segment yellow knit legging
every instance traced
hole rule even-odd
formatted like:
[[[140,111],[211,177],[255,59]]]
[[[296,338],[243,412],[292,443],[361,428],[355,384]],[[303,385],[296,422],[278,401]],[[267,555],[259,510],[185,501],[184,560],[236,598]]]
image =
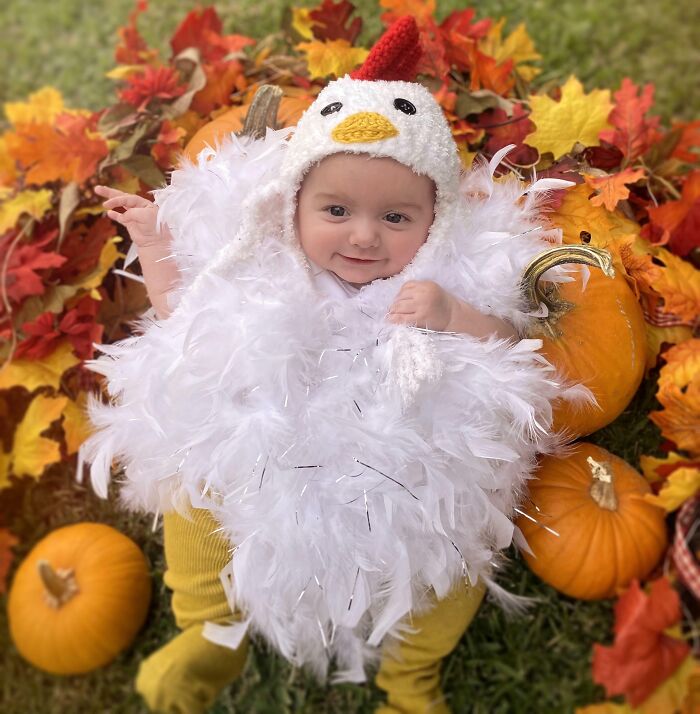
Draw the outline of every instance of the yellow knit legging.
[[[164,577],[165,584],[173,591],[172,606],[176,624],[184,631],[141,663],[135,686],[152,712],[163,714],[203,714],[214,702],[219,693],[239,676],[245,664],[248,644],[246,639],[236,651],[211,643],[202,636],[204,621],[225,622],[233,620],[218,574],[231,557],[227,545],[215,531],[217,526],[207,511],[193,510],[191,521],[173,513],[164,515],[164,541],[167,570]],[[385,646],[376,684],[387,693],[387,704],[379,709],[377,714],[441,714],[450,712],[443,699],[439,683],[441,660],[453,650],[475,614],[483,597],[483,586],[473,588],[459,587],[447,598],[438,602],[427,614],[412,618],[411,623],[416,632],[401,642]]]

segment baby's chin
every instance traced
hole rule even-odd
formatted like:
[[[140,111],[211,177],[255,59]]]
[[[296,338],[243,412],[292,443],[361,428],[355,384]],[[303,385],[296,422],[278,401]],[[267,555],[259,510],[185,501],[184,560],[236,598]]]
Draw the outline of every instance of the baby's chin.
[[[332,272],[339,278],[345,282],[356,287],[361,287],[370,283],[378,279],[383,279],[396,273],[388,271],[387,261],[383,260],[379,260],[376,264],[362,265],[352,265],[340,257],[337,257],[328,268]]]

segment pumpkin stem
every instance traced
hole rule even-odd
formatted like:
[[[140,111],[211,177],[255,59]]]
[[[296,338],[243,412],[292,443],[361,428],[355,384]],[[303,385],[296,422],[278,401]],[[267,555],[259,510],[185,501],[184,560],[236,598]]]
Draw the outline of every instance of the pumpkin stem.
[[[46,560],[40,560],[37,564],[37,568],[44,587],[44,597],[50,606],[57,609],[66,603],[80,591],[76,582],[73,569],[59,569],[56,572]]]
[[[264,138],[268,126],[277,130],[277,114],[279,105],[283,92],[280,87],[273,85],[263,85],[258,88],[248,111],[241,130],[238,136],[250,136],[257,139]]]
[[[551,268],[561,264],[570,263],[583,264],[600,268],[605,275],[612,278],[615,274],[610,253],[602,249],[586,245],[563,245],[549,249],[535,257],[525,268],[521,281],[521,287],[532,311],[537,311],[543,302],[549,312],[546,317],[538,318],[539,326],[534,329],[533,333],[544,333],[547,337],[555,338],[560,335],[553,325],[572,308],[572,304],[560,298],[557,287],[553,284],[544,289],[539,284],[542,275]]]
[[[590,456],[586,458],[590,468],[593,481],[590,488],[590,495],[600,507],[612,511],[616,511],[618,507],[618,503],[613,483],[614,479],[612,471],[604,464],[596,461]]]

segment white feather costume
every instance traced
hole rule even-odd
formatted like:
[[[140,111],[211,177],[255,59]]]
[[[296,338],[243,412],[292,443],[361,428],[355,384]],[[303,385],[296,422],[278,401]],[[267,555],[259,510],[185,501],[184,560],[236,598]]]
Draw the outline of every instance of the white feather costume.
[[[563,390],[551,366],[538,354],[539,340],[505,341],[419,330],[386,322],[385,315],[405,280],[430,280],[482,311],[507,319],[522,331],[532,319],[520,291],[520,275],[531,258],[558,240],[557,233],[539,227],[536,208],[538,192],[568,184],[542,180],[528,187],[514,179],[494,184],[492,174],[503,155],[487,166],[461,177],[456,149],[441,110],[425,87],[409,82],[358,81],[346,77],[326,86],[287,141],[288,130],[271,131],[261,141],[233,137],[216,151],[203,151],[197,163],[174,172],[170,186],[156,193],[161,218],[171,228],[183,281],[172,316],[155,324],[141,323],[141,335],[105,347],[91,367],[105,376],[112,404],[91,403],[91,417],[98,432],[84,445],[95,490],[105,496],[114,458],[124,468],[123,496],[131,506],[156,512],[193,506],[210,509],[232,544],[232,559],[221,575],[231,603],[245,614],[243,624],[208,629],[210,638],[235,647],[245,628],[261,635],[293,663],[309,665],[321,678],[334,660],[337,680],[363,681],[367,664],[386,635],[400,635],[406,615],[426,608],[430,589],[443,598],[462,577],[500,590],[491,577],[498,553],[518,537],[511,520],[538,452],[552,450],[552,400],[581,397],[581,389]],[[432,178],[437,187],[435,218],[427,241],[402,273],[364,286],[355,296],[339,298],[319,293],[293,230],[296,194],[305,172],[317,161],[337,151],[389,156]],[[397,132],[392,136],[352,142],[338,140],[353,120],[368,113],[382,116]],[[413,104],[416,114],[407,114],[395,107],[397,96]],[[343,106],[329,114],[320,111],[336,102]],[[549,277],[566,280],[563,270]]]

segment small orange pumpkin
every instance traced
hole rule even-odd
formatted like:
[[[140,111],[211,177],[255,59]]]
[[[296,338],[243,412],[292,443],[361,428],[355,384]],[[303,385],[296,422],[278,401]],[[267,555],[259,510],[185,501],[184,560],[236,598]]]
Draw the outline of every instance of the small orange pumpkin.
[[[528,566],[543,580],[561,592],[576,598],[588,600],[612,597],[633,579],[646,577],[657,564],[668,546],[664,510],[643,500],[643,496],[651,490],[646,480],[626,462],[602,448],[589,443],[577,443],[575,453],[562,458],[549,456],[543,458],[533,480],[529,482],[530,501],[522,509],[523,514],[516,521],[534,554],[523,553]]]
[[[194,161],[198,153],[208,145],[214,147],[219,143],[223,137],[232,132],[238,132],[242,130],[244,121],[252,105],[247,103],[233,107],[199,129],[194,135],[185,148],[184,153],[187,158]],[[281,96],[276,116],[278,127],[295,126],[303,113],[313,101],[313,97],[305,95],[289,96]],[[259,89],[257,96],[261,93]]]
[[[11,637],[20,654],[33,665],[52,674],[65,675],[81,674],[105,665],[130,644],[145,621],[151,595],[151,583],[147,561],[143,553],[133,541],[110,526],[97,523],[81,523],[56,529],[40,541],[20,565],[15,575],[8,597],[8,618]]]
[[[643,378],[646,358],[646,335],[644,318],[640,305],[621,271],[613,271],[610,255],[599,249],[586,246],[561,246],[550,251],[525,271],[524,286],[534,307],[543,302],[548,306],[549,315],[540,321],[528,336],[541,338],[544,344],[540,351],[568,381],[589,387],[599,405],[576,405],[563,401],[556,404],[553,429],[563,430],[572,440],[601,429],[618,417],[631,401]],[[550,266],[567,262],[585,262],[590,265],[597,264],[602,270],[592,267],[585,289],[581,271],[572,282],[551,286],[546,293],[538,287],[537,281]]]

